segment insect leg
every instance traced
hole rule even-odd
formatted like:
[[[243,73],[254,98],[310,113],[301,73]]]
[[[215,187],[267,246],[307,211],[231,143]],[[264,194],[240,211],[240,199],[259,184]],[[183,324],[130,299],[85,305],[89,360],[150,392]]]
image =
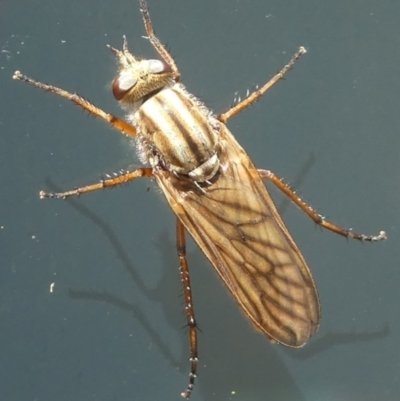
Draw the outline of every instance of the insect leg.
[[[180,73],[172,57],[167,50],[161,43],[155,35],[153,27],[151,21],[146,1],[140,0],[140,5],[146,32],[151,43],[156,50],[164,60],[171,68],[176,82],[180,82]]]
[[[189,382],[185,391],[180,394],[185,398],[190,398],[193,388],[196,376],[198,356],[197,351],[197,328],[192,299],[192,295],[188,265],[186,255],[186,248],[185,229],[181,221],[177,217],[177,248],[180,264],[180,271],[184,294],[185,302],[185,309],[189,331],[190,345],[190,359],[191,367],[189,377]]]
[[[153,177],[153,168],[141,168],[131,172],[125,171],[118,175],[104,179],[97,183],[73,189],[69,191],[58,193],[48,193],[41,190],[39,195],[41,199],[49,198],[56,199],[65,199],[72,196],[76,196],[101,189],[114,187],[118,185],[126,183],[140,177]]]
[[[30,84],[38,88],[65,98],[81,107],[89,113],[106,121],[112,126],[123,133],[136,137],[136,130],[133,126],[113,115],[105,112],[90,102],[81,97],[75,93],[71,93],[60,88],[37,81],[34,80],[24,75],[19,71],[15,71],[13,78]]]
[[[285,74],[289,71],[302,55],[306,53],[306,49],[301,46],[288,63],[272,78],[263,86],[253,92],[245,99],[232,107],[226,112],[222,114],[218,117],[218,120],[224,123],[226,123],[228,119],[235,115],[239,113],[257,101],[262,96],[273,86],[284,77]]]
[[[345,229],[331,222],[326,220],[323,216],[318,213],[292,190],[289,185],[270,171],[259,169],[257,171],[262,179],[266,179],[272,181],[278,189],[279,189],[297,205],[318,225],[345,237],[350,237],[362,241],[368,241],[373,242],[387,239],[386,238],[386,234],[383,230],[377,235],[370,235],[358,234],[349,229]]]

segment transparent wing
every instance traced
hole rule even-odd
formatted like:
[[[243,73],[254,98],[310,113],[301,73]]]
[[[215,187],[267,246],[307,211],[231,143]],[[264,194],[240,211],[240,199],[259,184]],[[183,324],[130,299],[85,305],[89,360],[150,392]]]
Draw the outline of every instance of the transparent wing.
[[[245,313],[256,327],[270,338],[288,346],[301,347],[318,328],[320,316],[318,296],[311,274],[304,259],[281,219],[256,169],[247,155],[225,126],[221,131],[220,172],[212,184],[202,191],[165,172],[156,172],[156,178],[170,205],[191,235],[211,262]]]

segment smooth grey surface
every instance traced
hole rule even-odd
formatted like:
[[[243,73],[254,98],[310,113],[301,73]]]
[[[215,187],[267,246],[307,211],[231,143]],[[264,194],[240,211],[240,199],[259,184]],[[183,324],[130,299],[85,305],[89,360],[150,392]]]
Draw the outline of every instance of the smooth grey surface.
[[[300,212],[272,190],[293,235],[311,266],[320,292],[323,316],[319,332],[301,351],[273,345],[250,327],[195,244],[188,245],[197,317],[202,330],[199,341],[199,377],[192,400],[355,401],[394,401],[400,398],[399,304],[400,142],[399,128],[400,66],[399,3],[377,1],[278,1],[148,0],[153,21],[160,39],[169,45],[189,89],[219,113],[229,107],[237,90],[243,98],[247,89],[263,82],[283,66],[301,44],[309,51],[288,76],[261,101],[228,124],[258,166],[270,169],[292,183],[311,204],[336,222],[367,234],[386,229],[389,239],[386,243],[362,245],[319,230]],[[146,56],[155,56],[147,40],[136,1],[4,1],[0,3],[0,200],[0,265],[0,400],[80,401],[177,400],[187,381],[189,355],[175,245],[173,216],[153,183],[145,181],[64,202],[38,200],[39,189],[68,189],[98,180],[104,174],[140,165],[128,140],[66,102],[11,79],[16,68],[35,78],[78,92],[106,110],[122,115],[110,93],[110,83],[115,73],[115,63],[105,44],[121,47],[123,33],[127,35],[131,50]]]

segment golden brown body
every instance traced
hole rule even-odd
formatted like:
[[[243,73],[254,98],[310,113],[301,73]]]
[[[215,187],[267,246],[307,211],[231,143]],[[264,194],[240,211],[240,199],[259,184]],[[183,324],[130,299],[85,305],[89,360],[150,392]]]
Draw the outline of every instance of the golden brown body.
[[[197,369],[197,331],[185,245],[185,229],[189,232],[208,258],[242,309],[254,326],[272,340],[293,347],[300,347],[318,330],[320,311],[317,291],[310,272],[304,259],[281,219],[262,181],[266,179],[271,181],[319,225],[343,236],[363,241],[377,241],[387,238],[383,231],[374,236],[354,233],[326,220],[308,205],[272,172],[255,168],[248,156],[226,127],[227,120],[258,100],[265,92],[282,78],[305,51],[302,46],[284,68],[262,87],[224,113],[217,117],[184,88],[180,81],[180,73],[173,59],[154,34],[145,0],[139,0],[148,38],[163,60],[142,59],[129,52],[125,38],[122,50],[111,48],[117,58],[119,70],[113,84],[113,94],[127,112],[127,121],[105,112],[79,96],[59,88],[36,81],[16,71],[13,77],[65,98],[105,121],[123,133],[136,138],[140,158],[147,166],[131,172],[125,171],[94,184],[59,193],[40,192],[40,198],[66,198],[125,183],[140,177],[155,178],[177,218],[177,243],[190,343],[190,370],[188,386],[181,396],[189,398],[193,390]]]
[[[189,189],[175,176],[163,171],[154,173],[158,184],[162,189],[171,207],[213,265],[237,301],[256,328],[278,342],[288,346],[297,347],[302,346],[317,330],[320,318],[318,296],[311,274],[301,254],[282,221],[256,169],[247,155],[224,125],[220,134],[220,172],[211,186],[207,187],[205,193],[195,188]]]

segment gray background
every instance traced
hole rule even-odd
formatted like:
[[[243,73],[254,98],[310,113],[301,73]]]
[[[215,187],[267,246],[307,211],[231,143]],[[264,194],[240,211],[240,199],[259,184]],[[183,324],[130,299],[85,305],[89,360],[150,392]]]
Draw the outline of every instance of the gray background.
[[[311,267],[320,292],[323,316],[320,331],[301,351],[272,345],[249,325],[198,248],[190,242],[189,255],[197,317],[202,330],[199,341],[199,378],[192,400],[355,401],[392,401],[400,399],[399,303],[400,143],[399,127],[400,61],[399,2],[361,1],[201,0],[148,0],[153,21],[160,39],[170,45],[188,88],[218,113],[229,107],[237,90],[242,96],[256,84],[261,84],[285,64],[301,44],[309,51],[289,75],[262,100],[228,124],[258,166],[270,169],[290,182],[317,209],[341,225],[370,234],[385,228],[390,239],[385,243],[363,245],[318,229],[306,216],[272,190],[289,227]],[[139,54],[155,56],[148,42],[140,37],[145,34],[136,0],[98,1],[3,0],[0,4],[0,228],[0,400],[12,401],[177,400],[187,381],[189,355],[174,236],[174,217],[153,183],[144,180],[119,189],[97,193],[67,202],[39,201],[39,189],[71,188],[96,181],[104,174],[139,165],[130,141],[66,102],[11,79],[14,70],[79,93],[106,110],[123,115],[110,94],[110,83],[115,73],[115,63],[105,44],[121,47],[123,33],[128,36],[131,50]],[[54,293],[48,290],[54,281]]]

